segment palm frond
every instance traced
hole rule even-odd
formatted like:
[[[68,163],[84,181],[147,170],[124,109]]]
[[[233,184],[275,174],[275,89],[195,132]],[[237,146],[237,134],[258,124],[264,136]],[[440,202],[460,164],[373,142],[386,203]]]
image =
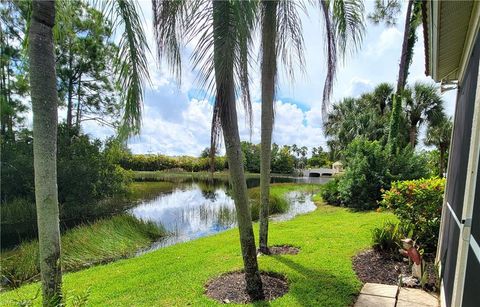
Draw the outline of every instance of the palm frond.
[[[364,17],[365,8],[362,0],[333,0],[333,13],[332,15],[335,26],[337,37],[337,43],[339,47],[340,53],[343,57],[348,52],[354,52],[358,50],[362,43],[365,30]]]
[[[215,82],[217,86],[214,107],[214,115],[212,121],[211,144],[211,155],[212,159],[216,149],[221,131],[221,121],[225,122],[232,119],[227,115],[229,106],[225,104],[224,95],[228,95],[228,93],[223,93],[220,85],[225,82],[233,81],[235,85],[235,92],[241,95],[244,108],[251,128],[252,111],[249,88],[249,77],[248,72],[252,39],[253,30],[256,24],[255,21],[257,6],[257,1],[221,1],[214,2],[212,14],[213,18],[213,42],[210,43],[215,49],[213,63],[213,67],[215,75]],[[209,67],[203,74],[205,76],[212,71]]]
[[[124,138],[130,135],[137,134],[140,132],[144,85],[145,82],[150,82],[147,59],[147,53],[150,52],[142,25],[142,21],[143,17],[140,9],[133,0],[118,0],[101,3],[103,14],[112,21],[113,28],[116,30],[121,29],[122,31],[119,42],[119,48],[115,63],[115,72],[118,84],[123,90],[121,97],[123,108],[123,116],[119,130],[119,137]]]
[[[320,0],[320,7],[324,16],[325,28],[325,32],[327,40],[327,74],[324,87],[322,105],[322,117],[326,120],[326,115],[335,79],[336,74],[338,55],[340,54],[345,60],[345,54],[357,51],[362,42],[365,29],[364,20],[364,6],[362,0]]]
[[[322,118],[324,122],[327,120],[327,114],[329,102],[332,93],[334,80],[335,80],[337,65],[337,54],[336,33],[332,19],[332,15],[329,8],[329,2],[322,0],[320,2],[320,6],[324,16],[325,30],[325,34],[327,41],[326,47],[327,55],[327,73],[324,86],[323,92],[322,107],[321,105]]]
[[[303,34],[303,27],[299,12],[303,11],[306,15],[306,8],[303,2],[291,0],[281,0],[278,2],[277,17],[277,52],[284,66],[285,71],[292,81],[294,80],[294,72],[295,68],[299,68],[303,74],[305,72],[304,43]]]

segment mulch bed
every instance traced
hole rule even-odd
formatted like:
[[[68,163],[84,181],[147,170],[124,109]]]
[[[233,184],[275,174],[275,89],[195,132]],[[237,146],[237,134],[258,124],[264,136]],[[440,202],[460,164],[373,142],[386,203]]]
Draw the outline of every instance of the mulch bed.
[[[285,254],[295,255],[299,253],[300,251],[301,250],[297,247],[296,247],[289,245],[278,245],[274,246],[270,246],[268,255],[287,255]]]
[[[411,275],[411,266],[408,261],[404,261],[393,257],[389,254],[373,250],[368,250],[363,252],[362,252],[353,257],[353,267],[359,279],[364,283],[376,283],[394,285],[398,284],[400,274]],[[427,265],[426,265],[429,277],[424,290],[432,291],[436,291],[436,275],[435,268],[431,259],[427,259]]]
[[[252,302],[246,291],[245,273],[241,272],[233,272],[231,273],[225,274],[214,279],[207,283],[206,288],[206,295],[211,298],[216,300],[221,303],[231,303],[244,304]],[[281,275],[270,273],[261,273],[261,276],[265,298],[265,301],[270,301],[280,297],[289,291],[288,284],[285,278]]]

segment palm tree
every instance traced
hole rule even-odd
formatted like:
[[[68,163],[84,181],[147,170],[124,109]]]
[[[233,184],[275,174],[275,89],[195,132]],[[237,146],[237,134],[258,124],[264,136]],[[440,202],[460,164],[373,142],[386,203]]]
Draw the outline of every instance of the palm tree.
[[[435,146],[439,152],[439,176],[443,177],[446,170],[446,156],[450,143],[452,131],[453,126],[451,118],[442,118],[441,122],[434,126],[429,126],[427,129],[426,139],[425,137],[424,143],[429,146]]]
[[[261,19],[262,61],[261,65],[262,91],[261,140],[261,165],[260,170],[261,176],[260,180],[261,200],[259,242],[261,253],[268,253],[268,226],[270,175],[271,151],[271,143],[274,117],[274,110],[273,105],[277,75],[277,57],[280,56],[288,74],[293,80],[293,66],[299,66],[302,70],[304,65],[302,27],[298,9],[305,10],[304,4],[289,0],[263,0],[260,5],[261,13]],[[323,13],[326,31],[328,58],[328,71],[325,83],[322,107],[323,114],[326,114],[327,104],[330,97],[335,76],[337,59],[337,44],[344,55],[348,43],[352,42],[355,48],[361,40],[364,28],[363,21],[363,3],[359,1],[347,1],[337,0],[335,1],[320,1],[320,8]],[[294,143],[293,152],[298,156],[298,147]],[[292,57],[292,50],[296,57]]]
[[[413,49],[417,40],[416,31],[417,27],[421,24],[422,16],[422,10],[424,5],[423,1],[415,0],[408,0],[407,11],[405,17],[404,33],[399,68],[397,83],[396,96],[393,100],[393,105],[392,109],[397,111],[391,113],[390,123],[391,127],[399,127],[401,120],[401,112],[397,112],[401,105],[409,71],[413,56]],[[369,15],[369,19],[377,24],[383,21],[390,26],[396,24],[396,15],[399,14],[401,5],[399,0],[390,0],[386,1],[380,0],[376,0],[374,14]],[[400,140],[397,138],[398,130],[392,131],[391,129],[389,139],[389,144],[392,154],[400,144],[394,143]]]
[[[410,145],[414,148],[417,142],[417,136],[419,128],[423,125],[427,123],[432,126],[436,126],[445,116],[444,114],[443,101],[435,84],[431,84],[416,82],[412,88],[407,88],[405,91],[405,103],[404,110],[408,124]]]
[[[259,236],[259,247],[261,253],[269,254],[268,245],[268,230],[270,173],[271,165],[271,148],[274,113],[274,107],[273,103],[275,94],[275,88],[277,64],[277,8],[280,1],[262,1],[260,6],[262,19],[261,22],[262,55],[261,70],[262,86],[261,125],[261,149],[260,172],[260,195],[261,203],[259,221],[260,221]]]
[[[200,70],[200,84],[215,93],[215,99],[212,123],[211,146],[211,154],[212,158],[217,146],[219,137],[222,130],[224,139],[229,167],[230,179],[236,210],[245,273],[247,292],[253,300],[263,299],[262,284],[258,267],[255,243],[247,192],[237,120],[236,105],[236,89],[240,90],[247,113],[251,115],[251,106],[248,85],[248,65],[249,53],[256,12],[256,1],[176,1],[153,1],[154,23],[159,59],[165,58],[176,75],[180,80],[181,62],[180,50],[182,41],[188,41],[193,37],[200,38],[194,50],[192,58],[194,66]]]
[[[56,6],[54,1],[32,1],[32,10],[28,39],[31,93],[33,117],[34,151],[35,188],[40,257],[40,266],[42,281],[43,305],[48,306],[57,306],[62,304],[61,277],[61,258],[56,158],[57,136],[57,115],[58,99],[56,85],[54,42],[54,31],[61,32],[55,25],[55,20],[68,21],[68,12],[64,10],[65,6],[60,2],[58,6],[59,10],[56,15]],[[148,48],[135,3],[130,0],[119,0],[112,2],[108,2],[104,10],[105,15],[112,19],[115,28],[124,28],[119,45],[119,53],[116,60],[116,73],[118,82],[126,89],[121,97],[124,104],[124,112],[123,121],[120,132],[125,135],[138,132],[140,127],[141,105],[143,90],[143,81],[148,78],[145,52]]]
[[[53,38],[53,29],[55,21],[55,1],[33,1],[29,33],[29,55],[31,94],[33,117],[35,191],[36,201],[39,244],[40,265],[42,284],[43,306],[57,306],[61,304],[62,298],[61,286],[62,280],[60,256],[61,249],[60,244],[59,217],[56,165],[57,113],[58,100],[56,86],[55,60]]]

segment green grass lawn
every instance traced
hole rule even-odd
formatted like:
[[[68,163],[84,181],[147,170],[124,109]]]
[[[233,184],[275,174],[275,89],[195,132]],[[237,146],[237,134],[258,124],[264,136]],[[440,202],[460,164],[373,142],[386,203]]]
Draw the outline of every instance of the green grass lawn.
[[[222,273],[241,269],[242,265],[237,228],[216,235],[168,247],[136,258],[128,259],[64,275],[64,291],[69,303],[74,297],[88,292],[88,306],[212,306],[218,304],[204,295],[204,286],[206,282]],[[346,306],[352,303],[361,286],[352,268],[351,257],[361,250],[369,247],[371,242],[371,230],[387,219],[393,219],[393,214],[382,212],[352,212],[343,208],[321,205],[319,197],[315,196],[318,206],[318,210],[286,222],[270,223],[270,244],[290,244],[300,247],[301,251],[298,255],[264,256],[258,257],[261,270],[276,272],[285,275],[289,282],[290,290],[286,295],[269,303],[256,303],[257,306]],[[40,286],[37,282],[0,295],[1,304],[13,304],[17,301],[33,298],[37,295]],[[282,185],[274,188],[288,191],[294,188]],[[36,297],[33,304],[40,304],[40,298]],[[254,231],[258,233],[258,224]]]

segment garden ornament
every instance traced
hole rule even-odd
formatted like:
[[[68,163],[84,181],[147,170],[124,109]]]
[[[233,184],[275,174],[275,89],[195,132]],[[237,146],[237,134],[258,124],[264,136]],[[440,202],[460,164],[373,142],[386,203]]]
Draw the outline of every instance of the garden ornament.
[[[400,240],[402,241],[403,248],[399,250],[400,254],[411,259],[413,263],[412,268],[412,276],[418,279],[419,281],[422,277],[422,259],[420,254],[414,245],[414,241],[409,238],[408,238]]]

